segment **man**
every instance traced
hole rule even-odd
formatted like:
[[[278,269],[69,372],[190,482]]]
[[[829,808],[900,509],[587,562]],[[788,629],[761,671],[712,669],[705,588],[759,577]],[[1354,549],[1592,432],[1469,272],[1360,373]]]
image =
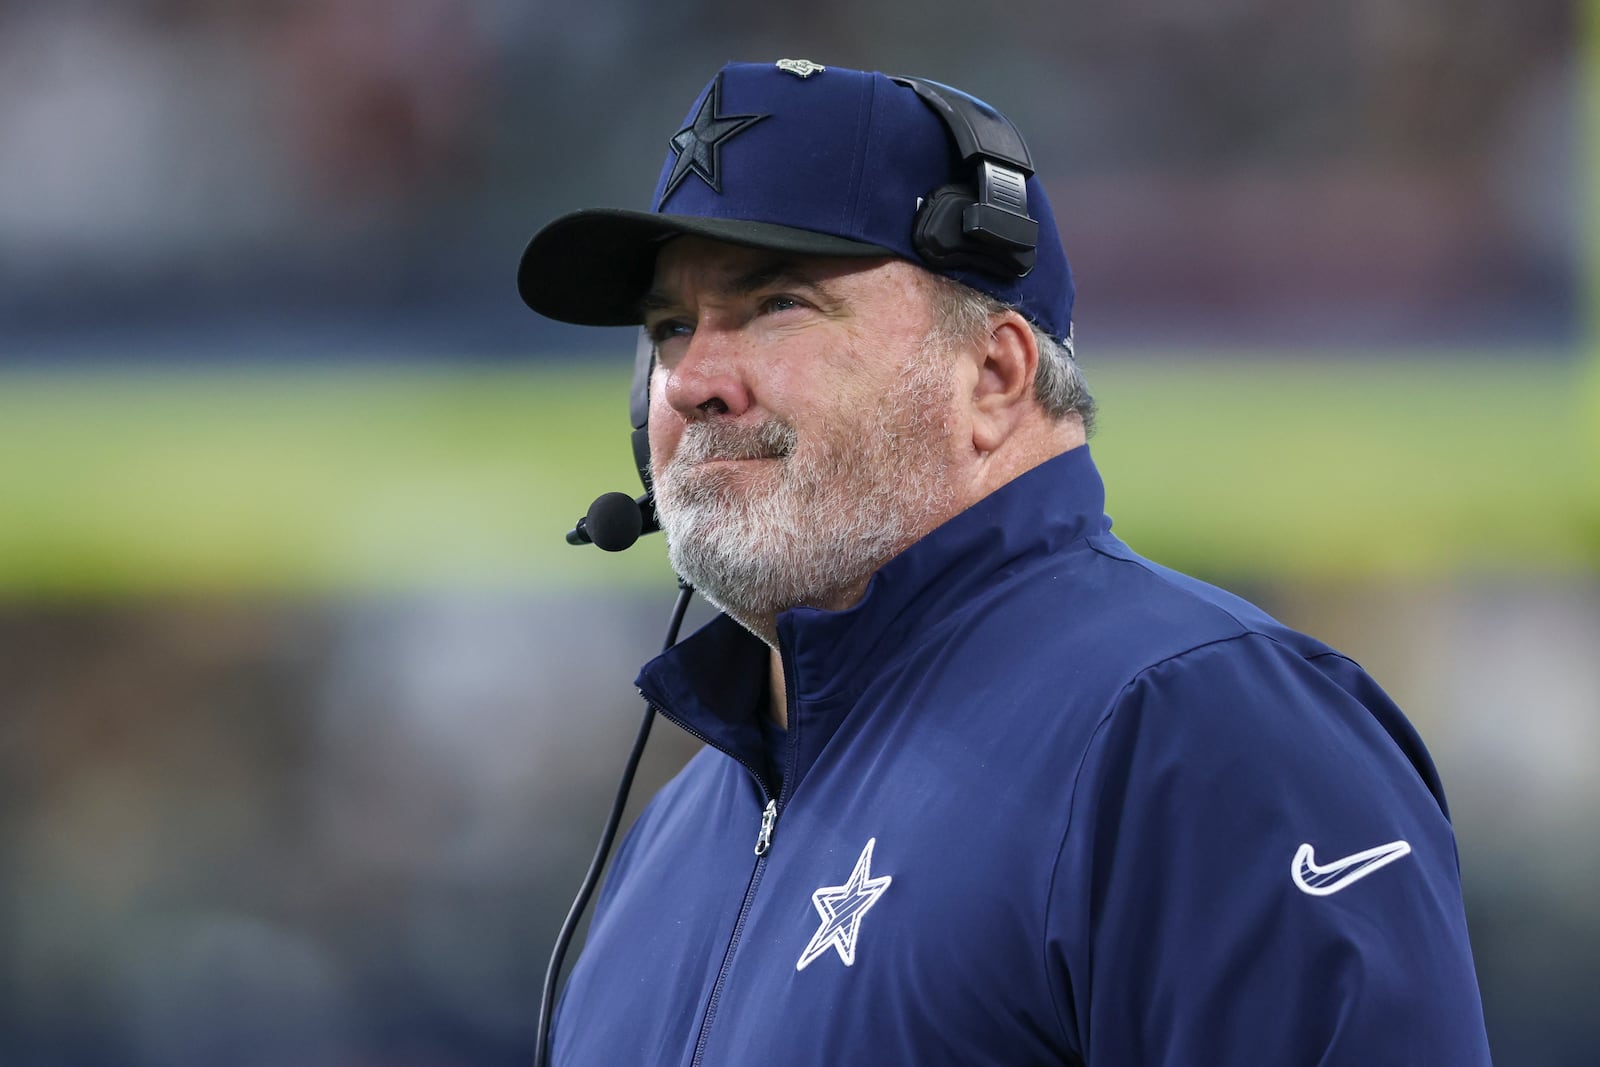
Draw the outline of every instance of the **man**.
[[[1450,825],[1438,776],[1413,728],[1358,665],[1229,594],[1141,559],[1112,534],[1086,439],[1094,409],[1071,354],[1072,281],[1045,193],[1002,117],[945,87],[788,60],[723,68],[673,137],[651,213],[592,210],[555,220],[531,241],[518,276],[523,297],[540,313],[584,324],[642,323],[653,347],[647,427],[655,501],[674,568],[724,613],[640,673],[641,692],[707,746],[649,806],[619,851],[555,1023],[555,1060],[572,1064],[1472,1064],[1489,1062]]]

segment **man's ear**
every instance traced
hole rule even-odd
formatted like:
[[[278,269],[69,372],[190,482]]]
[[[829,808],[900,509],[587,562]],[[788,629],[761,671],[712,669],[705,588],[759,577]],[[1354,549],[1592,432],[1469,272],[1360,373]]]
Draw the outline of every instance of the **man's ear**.
[[[980,452],[992,452],[1001,445],[1024,417],[1034,410],[1034,381],[1040,359],[1035,335],[1024,318],[1015,311],[1008,311],[991,320],[990,330],[977,356],[981,359],[972,395],[973,445]]]

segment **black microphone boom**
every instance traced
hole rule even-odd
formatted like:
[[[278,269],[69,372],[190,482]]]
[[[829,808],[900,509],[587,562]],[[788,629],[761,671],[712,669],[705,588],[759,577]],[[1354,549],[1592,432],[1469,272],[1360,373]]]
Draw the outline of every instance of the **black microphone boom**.
[[[636,500],[622,492],[610,492],[598,497],[591,505],[587,513],[566,536],[567,543],[575,545],[593,543],[604,551],[615,552],[625,550],[634,544],[645,530],[643,507],[647,498]]]

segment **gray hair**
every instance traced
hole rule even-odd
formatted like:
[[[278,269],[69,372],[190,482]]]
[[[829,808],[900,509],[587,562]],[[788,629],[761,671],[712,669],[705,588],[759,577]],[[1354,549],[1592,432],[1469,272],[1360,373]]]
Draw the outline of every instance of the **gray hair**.
[[[1096,405],[1075,357],[1071,327],[1065,339],[1053,337],[1029,321],[1040,355],[1034,382],[1034,395],[1047,414],[1058,421],[1074,416],[1081,420],[1086,434],[1093,433]],[[946,345],[968,341],[985,331],[994,317],[1015,309],[991,296],[948,278],[929,273],[936,321],[932,342]]]

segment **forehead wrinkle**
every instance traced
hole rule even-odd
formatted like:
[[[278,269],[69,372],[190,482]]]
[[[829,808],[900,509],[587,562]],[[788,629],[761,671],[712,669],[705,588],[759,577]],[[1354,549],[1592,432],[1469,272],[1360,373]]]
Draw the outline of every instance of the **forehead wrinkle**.
[[[781,284],[812,290],[825,296],[832,296],[830,291],[804,261],[785,256],[770,256],[750,266],[739,264],[721,264],[696,269],[695,273],[713,275],[701,286],[714,298],[739,298]],[[672,289],[670,283],[663,284],[658,272],[658,278],[641,299],[640,305],[643,311],[661,310],[678,306],[684,302]]]
[[[764,289],[778,282],[796,283],[810,287],[814,283],[803,271],[801,267],[791,260],[777,259],[751,268],[731,278],[724,287],[728,295],[743,296]]]

